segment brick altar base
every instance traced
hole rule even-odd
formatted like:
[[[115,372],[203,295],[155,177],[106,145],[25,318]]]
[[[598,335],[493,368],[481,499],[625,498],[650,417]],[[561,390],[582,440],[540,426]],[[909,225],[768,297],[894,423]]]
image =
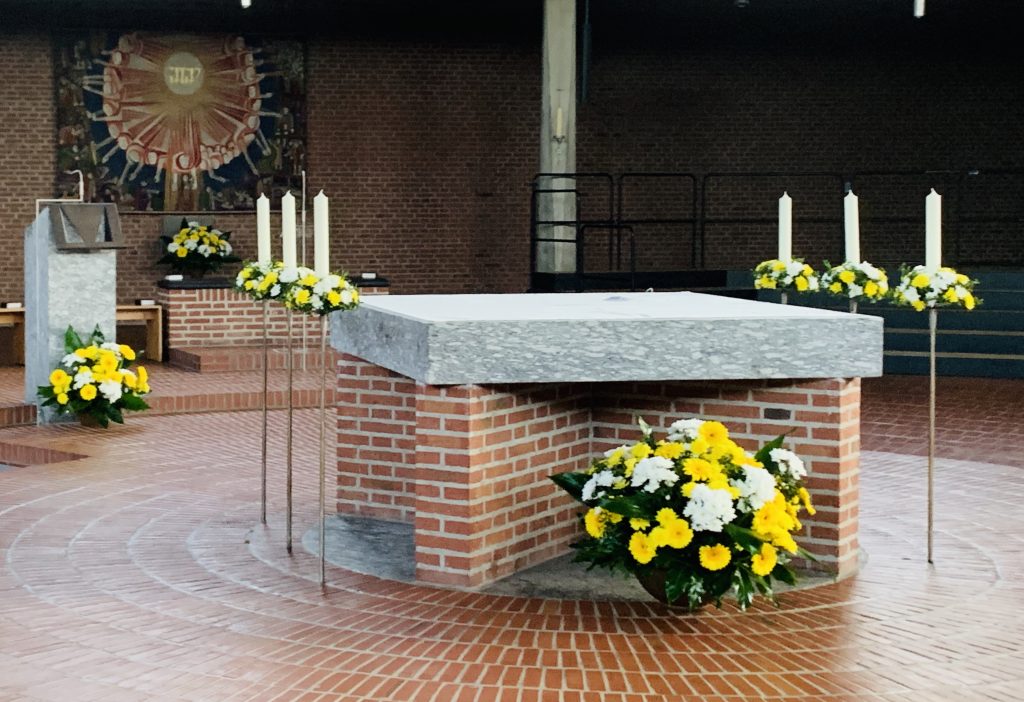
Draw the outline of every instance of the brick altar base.
[[[804,519],[805,531],[797,540],[821,560],[813,566],[844,578],[856,570],[860,379],[433,386],[421,383],[345,354],[338,362],[337,411],[338,444],[337,509],[343,513],[415,523],[416,575],[420,581],[474,588],[559,555],[581,532],[575,516],[581,508],[547,478],[552,473],[585,468],[596,453],[637,439],[637,415],[658,428],[687,415],[723,421],[736,441],[751,450],[787,431],[787,445],[804,459],[810,473],[807,482],[819,514]]]

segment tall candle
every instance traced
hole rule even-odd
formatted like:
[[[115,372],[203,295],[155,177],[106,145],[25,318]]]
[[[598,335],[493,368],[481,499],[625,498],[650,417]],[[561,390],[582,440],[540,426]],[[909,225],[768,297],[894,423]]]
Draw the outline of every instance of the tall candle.
[[[296,209],[295,198],[289,191],[281,198],[282,216],[282,254],[284,268],[297,268],[296,241]]]
[[[926,256],[925,265],[928,270],[935,271],[941,267],[941,197],[933,188],[926,198]]]
[[[919,18],[923,17],[925,13],[925,0],[914,0],[914,17]]]
[[[556,112],[556,118],[554,136],[561,139],[564,135],[564,117],[562,107],[558,106]]]
[[[314,269],[316,274],[322,278],[330,274],[329,253],[329,231],[328,198],[322,190],[314,198]]]
[[[265,194],[261,194],[256,203],[257,223],[257,261],[261,264],[269,263],[271,259],[270,207],[270,202]]]
[[[844,221],[846,261],[857,263],[861,262],[859,242],[859,203],[858,198],[851,190],[844,199]]]
[[[778,251],[778,259],[784,262],[788,262],[792,260],[792,200],[786,191],[779,199],[779,228]]]

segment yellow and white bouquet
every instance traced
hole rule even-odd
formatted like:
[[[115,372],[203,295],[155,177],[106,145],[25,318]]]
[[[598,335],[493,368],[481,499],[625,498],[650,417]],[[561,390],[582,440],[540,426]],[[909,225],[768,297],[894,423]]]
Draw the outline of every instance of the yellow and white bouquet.
[[[285,285],[283,299],[286,307],[300,312],[322,316],[338,310],[351,310],[358,306],[360,297],[357,289],[344,275],[330,274],[321,278],[311,269],[302,266],[295,268],[284,268],[280,274],[280,281]]]
[[[720,606],[723,595],[733,591],[741,608],[749,606],[757,593],[773,599],[772,579],[792,584],[796,576],[787,564],[794,554],[811,557],[798,546],[792,535],[802,528],[798,515],[802,508],[814,515],[808,492],[801,483],[807,472],[800,458],[782,446],[781,436],[751,455],[729,438],[727,429],[721,422],[689,418],[672,423],[663,439],[656,438],[651,428],[641,420],[642,435],[637,442],[607,451],[585,471],[556,474],[551,479],[588,508],[582,519],[587,536],[573,545],[576,561],[630,573],[657,599],[695,609],[713,601]]]
[[[755,289],[762,289],[795,290],[799,292],[813,292],[819,290],[819,279],[813,268],[801,259],[796,259],[786,262],[776,259],[764,261],[758,264],[753,271]]]
[[[232,247],[229,240],[230,233],[183,219],[179,232],[172,237],[165,236],[161,237],[166,253],[157,263],[170,264],[172,271],[201,275],[208,271],[216,271],[223,263],[238,262],[240,259],[232,254]]]
[[[943,307],[961,307],[967,310],[971,310],[982,301],[972,294],[977,281],[948,267],[930,271],[923,264],[912,268],[905,265],[901,267],[900,283],[892,293],[897,304],[908,305],[921,312],[928,308]]]
[[[269,300],[278,299],[284,291],[284,287],[280,280],[280,276],[283,269],[283,262],[246,262],[236,276],[234,289],[256,300]]]
[[[85,343],[70,326],[65,333],[65,354],[60,364],[49,376],[50,385],[38,386],[38,395],[43,398],[42,406],[53,406],[58,414],[72,414],[90,417],[102,426],[107,427],[110,421],[124,423],[123,410],[144,410],[149,406],[141,397],[150,392],[147,370],[140,365],[133,371],[128,369],[136,357],[135,351],[126,345],[105,341],[102,333],[97,326]]]
[[[865,261],[861,262],[847,261],[840,265],[833,267],[826,260],[824,264],[827,269],[821,276],[820,284],[823,289],[832,294],[853,300],[864,299],[875,303],[888,297],[889,287],[886,272]]]

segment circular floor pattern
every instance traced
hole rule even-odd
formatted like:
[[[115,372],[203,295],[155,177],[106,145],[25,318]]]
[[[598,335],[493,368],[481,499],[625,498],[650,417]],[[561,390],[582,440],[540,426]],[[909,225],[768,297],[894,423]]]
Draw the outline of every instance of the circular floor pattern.
[[[1024,623],[1017,614],[1024,605],[1024,473],[1017,466],[943,459],[938,462],[936,565],[924,563],[923,458],[890,453],[862,453],[862,541],[871,558],[861,574],[845,582],[783,594],[778,608],[760,604],[745,615],[731,607],[684,615],[647,601],[558,600],[442,590],[386,580],[331,565],[326,592],[317,586],[317,559],[299,547],[288,557],[283,546],[281,454],[272,455],[270,524],[257,525],[259,413],[136,417],[129,425],[103,433],[68,427],[0,430],[0,440],[79,452],[87,459],[0,471],[0,700],[92,701],[377,700],[620,702],[666,700],[739,701],[762,700],[927,702],[931,700],[1020,700],[1024,689]],[[297,411],[297,535],[315,520],[315,411]],[[283,432],[284,413],[272,413],[274,435]]]

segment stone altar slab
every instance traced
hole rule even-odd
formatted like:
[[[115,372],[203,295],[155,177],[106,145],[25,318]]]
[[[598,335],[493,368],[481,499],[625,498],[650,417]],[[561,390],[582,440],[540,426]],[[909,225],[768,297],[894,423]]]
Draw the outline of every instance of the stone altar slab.
[[[332,317],[332,343],[336,349],[430,385],[559,382],[872,377],[882,374],[883,323],[881,318],[688,292],[659,293],[613,293],[391,296],[364,300],[359,309]]]

